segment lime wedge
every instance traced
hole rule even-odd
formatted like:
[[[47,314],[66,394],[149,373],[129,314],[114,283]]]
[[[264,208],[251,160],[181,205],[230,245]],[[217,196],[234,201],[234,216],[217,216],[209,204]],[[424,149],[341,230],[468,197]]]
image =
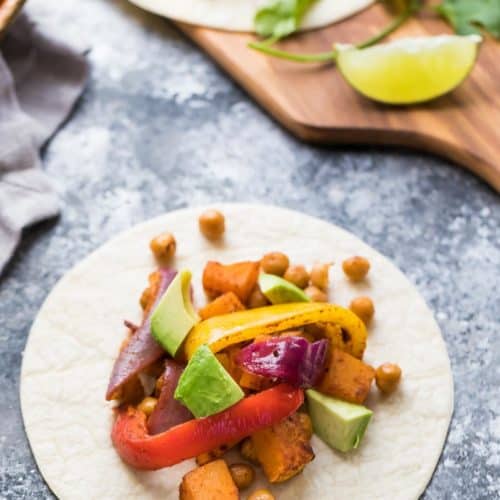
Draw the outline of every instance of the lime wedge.
[[[460,84],[473,68],[477,55],[481,37],[477,35],[463,36],[442,35],[433,37],[408,38],[359,50],[351,45],[335,45],[338,52],[337,64],[342,74],[349,84],[365,96],[380,102],[392,104],[409,104],[423,102],[445,94]]]

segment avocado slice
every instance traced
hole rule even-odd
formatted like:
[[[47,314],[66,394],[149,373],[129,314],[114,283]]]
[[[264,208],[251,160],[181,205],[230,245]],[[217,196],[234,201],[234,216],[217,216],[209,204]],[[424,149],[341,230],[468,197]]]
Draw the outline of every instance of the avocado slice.
[[[345,452],[357,448],[363,436],[372,416],[373,412],[363,406],[350,403],[324,395],[310,388],[306,393],[309,412],[312,421],[314,433],[318,435],[327,445],[340,451]]]
[[[258,280],[259,286],[262,292],[272,304],[276,304],[296,302],[311,302],[310,298],[298,287],[292,283],[276,275],[261,273]]]
[[[191,329],[200,320],[191,302],[190,291],[191,272],[188,270],[181,270],[176,276],[167,289],[154,311],[151,317],[151,332],[156,341],[172,356],[176,355],[178,349]]]
[[[179,401],[187,407],[196,418],[205,417],[222,411],[236,403],[244,397],[243,391],[218,360],[207,345],[201,345],[192,357],[179,380],[174,396]]]

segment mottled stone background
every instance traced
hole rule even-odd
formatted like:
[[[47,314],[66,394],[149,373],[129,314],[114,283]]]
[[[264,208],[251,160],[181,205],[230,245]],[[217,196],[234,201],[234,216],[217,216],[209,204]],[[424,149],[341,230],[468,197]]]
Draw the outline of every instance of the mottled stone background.
[[[500,327],[500,202],[498,196],[482,182],[444,160],[407,151],[352,147],[331,149],[312,147],[299,143],[273,122],[210,60],[166,22],[147,15],[119,0],[30,0],[27,9],[43,28],[85,50],[93,66],[92,78],[72,118],[44,152],[44,164],[59,193],[62,206],[61,218],[31,228],[0,281],[0,498],[42,498],[51,496],[34,464],[22,426],[18,395],[20,365],[28,330],[42,302],[58,279],[73,265],[117,232],[167,210],[217,200],[271,202],[317,215],[345,227],[393,259],[405,271],[434,309],[448,346],[454,373],[456,408],[445,450],[425,499],[487,499],[500,497]]]

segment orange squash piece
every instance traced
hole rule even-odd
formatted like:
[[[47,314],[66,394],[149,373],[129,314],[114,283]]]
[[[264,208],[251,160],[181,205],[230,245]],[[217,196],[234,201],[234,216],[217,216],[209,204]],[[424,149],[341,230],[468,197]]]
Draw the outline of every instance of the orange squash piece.
[[[259,262],[246,261],[227,265],[212,261],[209,261],[206,265],[203,274],[203,286],[207,293],[212,296],[217,296],[229,292],[233,292],[243,304],[246,304],[248,298],[256,284],[259,272]]]
[[[232,292],[228,292],[218,297],[203,308],[198,311],[201,318],[203,320],[216,316],[232,313],[238,311],[244,310],[245,306],[241,303],[237,296]]]
[[[337,348],[333,348],[323,377],[317,387],[318,391],[333,397],[356,404],[362,404],[368,395],[375,373],[374,369],[353,356]]]
[[[225,461],[220,459],[208,463],[187,473],[183,478],[179,490],[179,496],[180,500],[239,500],[238,490],[233,480],[228,467]]]
[[[312,433],[312,427],[309,416],[304,413],[297,412],[278,423],[268,428],[254,433],[251,437],[257,458],[262,467],[267,478],[272,483],[277,483],[285,481],[299,473],[315,456],[310,444]]]
[[[218,360],[226,370],[227,371],[231,374],[231,361],[228,353],[226,352],[220,352],[215,354],[215,355]]]
[[[239,384],[242,388],[251,390],[259,392],[269,388],[276,384],[270,379],[250,372],[246,370],[242,369],[242,374],[239,380]]]
[[[233,346],[226,349],[222,352],[216,353],[216,357],[226,370],[238,384],[242,374],[241,366],[237,362],[237,358],[242,347],[237,346]]]

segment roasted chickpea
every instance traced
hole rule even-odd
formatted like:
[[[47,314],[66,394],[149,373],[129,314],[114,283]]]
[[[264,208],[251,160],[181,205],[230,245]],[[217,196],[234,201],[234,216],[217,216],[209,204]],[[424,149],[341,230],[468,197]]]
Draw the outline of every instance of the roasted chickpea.
[[[240,446],[240,452],[243,458],[253,463],[258,463],[258,461],[253,443],[251,439],[252,438],[247,438],[242,441],[242,442]]]
[[[176,250],[176,241],[173,234],[167,232],[159,235],[152,239],[150,243],[150,248],[152,252],[157,259],[161,261],[167,261],[171,259],[174,255]]]
[[[138,409],[143,412],[149,417],[153,412],[156,406],[158,401],[156,398],[150,397],[145,397],[142,401],[138,406]]]
[[[263,271],[267,273],[280,276],[284,275],[289,265],[289,258],[284,254],[280,252],[272,252],[264,255],[261,261],[261,266]]]
[[[199,228],[202,234],[207,238],[211,240],[215,240],[220,238],[224,234],[225,230],[225,218],[223,214],[219,211],[212,209],[206,211],[200,215],[199,220]]]
[[[332,265],[332,263],[320,263],[318,262],[313,265],[311,272],[310,279],[312,285],[326,292],[329,282],[329,269]]]
[[[247,306],[252,309],[253,308],[263,307],[268,305],[269,303],[267,299],[258,286],[256,286],[249,297],[247,302]]]
[[[376,369],[375,379],[377,386],[381,392],[388,394],[394,391],[397,387],[400,381],[402,372],[400,367],[398,365],[391,363],[384,363]]]
[[[247,489],[255,479],[255,473],[253,468],[249,465],[241,463],[237,463],[229,466],[229,468],[232,478],[239,490]]]
[[[375,311],[374,305],[372,300],[368,297],[364,296],[360,296],[352,300],[350,304],[350,310],[356,314],[366,325],[370,322],[374,315]]]
[[[261,489],[254,491],[250,496],[249,495],[247,500],[275,500],[275,498],[273,494],[269,491],[265,489]]]
[[[344,260],[342,266],[345,274],[353,281],[360,281],[364,279],[368,273],[370,268],[370,263],[365,257],[355,256],[348,259]]]
[[[304,291],[307,296],[314,302],[328,302],[328,297],[326,293],[317,287],[315,286],[308,286]]]
[[[304,266],[300,265],[291,265],[286,271],[283,277],[288,281],[292,283],[302,289],[306,288],[309,282],[309,275]]]

